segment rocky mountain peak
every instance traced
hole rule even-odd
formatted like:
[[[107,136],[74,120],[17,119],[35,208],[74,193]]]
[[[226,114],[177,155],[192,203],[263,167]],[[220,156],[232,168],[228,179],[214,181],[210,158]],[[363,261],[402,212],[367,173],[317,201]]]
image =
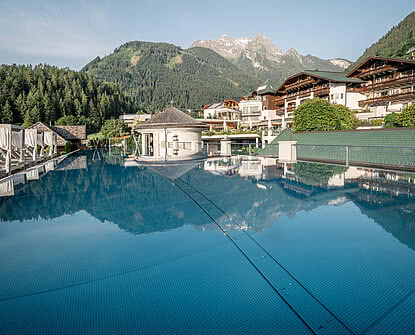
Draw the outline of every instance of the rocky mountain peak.
[[[255,53],[260,51],[264,53],[269,57],[276,57],[282,54],[281,50],[269,39],[262,34],[260,33],[253,37],[249,37],[233,38],[225,33],[216,40],[199,40],[192,43],[192,47],[203,47],[211,49],[226,58],[233,59],[249,54]]]
[[[268,38],[259,32],[255,37],[247,37],[233,38],[227,34],[223,35],[216,40],[201,40],[193,42],[192,47],[201,47],[210,49],[222,56],[230,61],[246,73],[258,79],[263,80],[269,79],[277,85],[289,76],[309,68],[318,68],[322,70],[333,71],[343,71],[347,63],[338,59],[332,60],[325,60],[311,55],[303,56],[296,49],[291,48],[284,53]]]

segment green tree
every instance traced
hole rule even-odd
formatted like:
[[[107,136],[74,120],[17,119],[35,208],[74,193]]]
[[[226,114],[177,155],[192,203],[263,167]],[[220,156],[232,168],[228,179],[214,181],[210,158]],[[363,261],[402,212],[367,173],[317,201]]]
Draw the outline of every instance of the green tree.
[[[3,106],[1,118],[2,123],[4,123],[8,124],[13,123],[13,114],[8,100],[6,100],[6,102],[4,106]]]
[[[101,134],[106,138],[113,137],[118,137],[125,133],[128,133],[129,131],[127,124],[120,120],[116,120],[114,119],[112,120],[106,120],[101,130]]]
[[[332,106],[335,111],[336,119],[337,121],[336,130],[344,130],[353,129],[357,128],[358,124],[358,121],[355,116],[353,111],[352,111],[348,108],[342,105],[337,104],[333,104]]]
[[[412,104],[403,110],[401,114],[399,116],[399,123],[401,127],[415,127],[415,104]]]
[[[55,112],[54,107],[51,102],[49,96],[45,94],[43,98],[43,103],[44,117],[44,121],[48,123],[54,123],[55,119]]]
[[[97,81],[90,75],[83,72],[77,72],[67,69],[59,69],[55,67],[46,65],[29,66],[15,65],[0,65],[0,123],[3,118],[3,109],[8,100],[7,115],[6,120],[11,120],[15,123],[29,125],[39,121],[52,124],[58,119],[65,115],[75,115],[78,123],[87,125],[87,131],[99,131],[105,119],[116,118],[122,113],[138,110],[138,105],[133,100],[122,93],[117,85]],[[100,102],[103,96],[104,113],[100,115]]]
[[[56,125],[77,125],[79,124],[79,120],[76,116],[70,115],[66,115],[64,116],[63,116],[56,121]]]
[[[320,131],[343,130],[352,129],[356,127],[356,123],[354,115],[352,111],[344,106],[331,104],[325,100],[317,98],[310,100],[308,100],[298,107],[295,112],[293,129],[296,131]]]
[[[386,115],[384,119],[384,128],[390,128],[401,127],[399,118],[399,114],[398,114],[394,112],[393,113]]]
[[[35,105],[32,109],[27,111],[24,120],[24,127],[26,128],[39,121],[40,121],[40,111],[38,107],[36,106]]]

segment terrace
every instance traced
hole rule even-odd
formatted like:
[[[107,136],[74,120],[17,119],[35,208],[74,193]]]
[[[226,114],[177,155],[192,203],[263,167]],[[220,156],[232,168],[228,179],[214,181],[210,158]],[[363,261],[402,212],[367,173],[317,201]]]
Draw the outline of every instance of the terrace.
[[[408,99],[414,99],[415,97],[415,92],[408,92],[404,93],[396,94],[382,96],[359,101],[359,106],[362,107],[373,104],[386,102],[395,101],[405,101]]]

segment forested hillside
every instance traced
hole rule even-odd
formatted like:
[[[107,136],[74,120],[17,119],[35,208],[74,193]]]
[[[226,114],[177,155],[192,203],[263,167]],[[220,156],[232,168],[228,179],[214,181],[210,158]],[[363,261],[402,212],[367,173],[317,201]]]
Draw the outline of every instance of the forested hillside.
[[[123,113],[134,113],[138,111],[132,100],[124,95],[116,85],[108,83],[100,83],[90,75],[66,69],[60,69],[56,67],[45,65],[32,66],[0,65],[0,123],[6,123],[23,124],[27,126],[39,121],[49,124],[54,124],[60,117],[73,115],[77,124],[86,124],[89,132],[99,131],[105,119],[116,118]]]
[[[362,56],[353,64],[349,68],[349,70],[361,62],[366,58],[371,56],[394,57],[405,57],[407,53],[410,49],[415,47],[415,12],[412,12],[402,21],[396,26],[395,26],[386,34],[370,47],[366,49]]]
[[[192,48],[185,50],[173,45],[165,43],[156,43],[135,41],[124,44],[115,50],[112,54],[101,59],[98,57],[84,67],[84,71],[102,81],[114,82],[146,112],[155,112],[161,110],[172,102],[177,107],[183,109],[200,109],[204,104],[218,101],[231,97],[245,95],[260,85],[260,81],[244,74],[234,65],[213,51],[203,48]]]

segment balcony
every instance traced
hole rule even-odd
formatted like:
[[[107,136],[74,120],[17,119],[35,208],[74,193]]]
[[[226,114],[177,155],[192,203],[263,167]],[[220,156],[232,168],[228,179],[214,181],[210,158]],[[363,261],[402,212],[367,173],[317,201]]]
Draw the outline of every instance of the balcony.
[[[288,85],[284,88],[288,91],[289,90],[291,90],[306,86],[311,85],[315,82],[314,79],[310,78],[311,79],[301,80],[296,82],[296,83]]]
[[[296,108],[296,106],[288,106],[287,108],[287,112],[290,113],[290,112],[294,112]]]
[[[396,101],[396,102],[400,101],[404,101],[408,99],[415,99],[415,92],[405,92],[407,93],[402,93],[398,94],[388,95],[380,97],[372,98],[364,100],[359,101],[359,106],[361,107],[374,104],[381,102],[385,102]]]
[[[282,97],[280,98],[276,98],[274,101],[275,105],[278,106],[284,105],[285,101],[286,100]]]
[[[297,94],[298,98],[302,98],[310,96],[312,92],[313,91],[309,90],[305,92],[299,92],[298,96]]]
[[[398,87],[405,84],[415,84],[415,77],[413,76],[408,76],[402,78],[386,80],[386,81],[376,83],[372,85],[372,84],[367,85],[362,87],[357,90],[357,92],[365,92],[378,89]]]
[[[285,113],[285,108],[280,108],[276,110],[276,115],[284,115]]]
[[[388,72],[392,72],[397,70],[399,68],[389,65],[383,65],[372,69],[362,70],[360,74],[358,74],[358,77],[363,78],[380,73]]]
[[[318,87],[320,88],[315,88],[313,92],[314,92],[314,96],[322,96],[329,95],[330,89],[329,87]]]

